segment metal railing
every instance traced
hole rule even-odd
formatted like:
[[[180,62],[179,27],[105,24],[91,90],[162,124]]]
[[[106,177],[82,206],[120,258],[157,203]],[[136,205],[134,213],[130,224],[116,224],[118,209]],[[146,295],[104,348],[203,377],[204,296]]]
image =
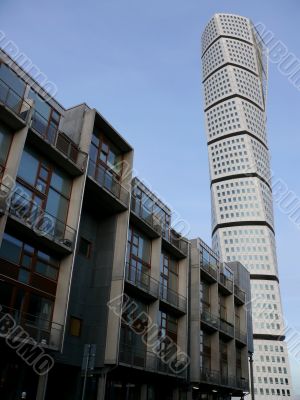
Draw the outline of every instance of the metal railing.
[[[132,347],[134,346],[130,346],[121,343],[120,345],[119,354],[119,362],[127,365],[132,366],[143,368],[146,368],[146,356],[147,358],[146,348],[141,350],[137,351]]]
[[[162,357],[156,354],[148,352],[147,355],[147,369],[151,371],[183,378],[185,378],[188,365],[187,365],[185,361],[178,360],[175,355],[169,359],[169,360],[162,356]]]
[[[183,378],[186,376],[187,364],[182,361],[178,360],[175,356],[171,357],[169,361],[167,359],[165,360],[157,354],[146,350],[146,348],[137,350],[132,346],[120,343],[119,356],[119,363],[138,368],[142,368],[148,371],[170,375]]]
[[[188,242],[181,237],[181,235],[172,229],[168,229],[163,231],[163,235],[164,239],[165,239],[178,249],[185,255],[189,254],[188,253]]]
[[[18,94],[1,79],[0,80],[0,102],[1,102],[14,113],[25,122],[27,122],[28,117],[31,106],[26,100]]]
[[[205,368],[200,368],[200,382],[215,385],[227,386],[229,387],[238,389],[243,390],[247,390],[249,387],[249,383],[248,379],[240,377],[225,375],[222,374],[218,371]]]
[[[219,277],[219,282],[231,292],[233,291],[233,281],[227,277],[226,276],[224,273],[220,272]]]
[[[234,287],[234,295],[243,303],[247,302],[246,301],[246,293],[235,284]]]
[[[108,191],[115,197],[121,201],[127,208],[129,204],[129,199],[130,195],[128,190],[124,188],[111,171],[107,168],[100,164],[94,163],[90,158],[88,168],[88,175],[94,179],[99,185],[104,188]]]
[[[147,208],[140,204],[140,203],[136,198],[134,194],[132,192],[131,201],[131,210],[139,217],[145,222],[149,225],[160,235],[161,235],[162,231],[162,224],[158,217],[153,213],[148,210]]]
[[[160,299],[165,302],[179,310],[183,312],[186,312],[187,308],[187,301],[186,297],[183,296],[179,294],[179,293],[160,283]]]
[[[63,132],[58,130],[58,125],[51,122],[34,109],[34,111],[31,122],[31,128],[41,137],[48,143],[55,147],[62,154],[75,164],[83,171],[85,170],[87,159],[87,153],[81,151],[75,143]]]
[[[158,298],[159,286],[159,282],[153,278],[148,274],[140,270],[129,262],[126,263],[125,277],[126,281],[135,286],[157,298]]]
[[[201,268],[204,270],[215,279],[217,279],[218,273],[218,269],[214,268],[209,264],[208,264],[201,262]]]
[[[247,343],[247,333],[243,331],[238,328],[235,328],[235,338],[241,342],[245,344]]]
[[[21,221],[25,225],[34,231],[37,235],[48,239],[66,247],[71,250],[73,246],[76,234],[76,230],[67,225],[67,224],[49,213],[38,205],[35,201],[32,200],[27,193],[23,191],[21,187],[17,187],[13,190],[5,185],[4,183],[0,183],[0,211],[2,214],[6,212],[10,215]]]
[[[220,330],[226,334],[232,337],[234,337],[234,326],[228,322],[222,319],[220,319]]]
[[[8,307],[2,306],[2,310],[0,312],[0,318],[7,314],[9,314],[14,320],[17,325],[21,326],[28,335],[38,343],[42,344],[44,347],[48,347],[54,349],[59,349],[62,343],[63,329],[63,325],[50,320],[44,318],[38,315],[31,314],[22,312],[19,310],[13,309]],[[29,339],[23,336],[23,340]],[[22,336],[20,334],[20,341],[22,340]]]
[[[220,321],[219,317],[213,314],[208,311],[203,310],[201,313],[201,320],[206,323],[216,328],[217,329],[219,329],[220,325]]]

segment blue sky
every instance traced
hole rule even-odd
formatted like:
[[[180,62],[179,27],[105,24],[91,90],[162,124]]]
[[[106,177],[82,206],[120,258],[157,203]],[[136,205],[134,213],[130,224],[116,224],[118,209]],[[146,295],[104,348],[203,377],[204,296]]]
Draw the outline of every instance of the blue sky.
[[[207,152],[205,140],[201,76],[200,37],[206,23],[215,12],[231,12],[250,17],[255,22],[263,22],[288,49],[300,58],[299,24],[300,0],[253,0],[249,1],[233,0],[180,0],[84,0],[55,0],[42,2],[37,0],[0,0],[0,29],[59,87],[57,98],[66,108],[84,101],[98,109],[135,148],[135,167],[140,178],[147,180],[154,190],[191,224],[191,235],[198,235],[210,244],[210,200]],[[300,197],[300,159],[299,155],[300,137],[300,94],[278,70],[276,65],[271,64],[269,70],[268,115],[268,129],[274,175],[287,183],[288,187]],[[276,233],[282,295],[287,323],[300,331],[299,311],[300,307],[300,231],[275,204]],[[300,395],[300,386],[296,377],[300,375],[300,362],[291,358],[295,387]]]

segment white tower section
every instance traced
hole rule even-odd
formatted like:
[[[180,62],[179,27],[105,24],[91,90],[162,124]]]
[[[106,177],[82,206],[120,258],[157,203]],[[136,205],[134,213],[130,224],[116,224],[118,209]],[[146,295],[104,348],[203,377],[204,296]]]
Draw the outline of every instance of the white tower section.
[[[250,270],[253,305],[255,395],[256,399],[278,400],[292,395],[291,382],[287,350],[284,340],[284,327],[279,286],[274,229],[272,195],[270,179],[269,153],[266,132],[266,112],[267,52],[263,43],[250,20],[240,16],[228,14],[216,14],[207,25],[202,37],[202,56],[206,127],[211,183],[213,249],[226,261],[240,261]]]

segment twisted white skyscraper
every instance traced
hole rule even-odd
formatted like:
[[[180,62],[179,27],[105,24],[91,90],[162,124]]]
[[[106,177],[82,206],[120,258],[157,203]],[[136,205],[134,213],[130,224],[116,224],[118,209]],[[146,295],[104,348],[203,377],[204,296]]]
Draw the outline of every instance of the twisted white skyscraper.
[[[253,304],[253,319],[255,352],[254,357],[255,399],[281,399],[292,395],[290,374],[287,350],[284,340],[284,325],[282,313],[277,265],[273,215],[272,192],[270,184],[269,152],[266,134],[266,108],[267,50],[250,20],[240,16],[228,14],[216,14],[207,25],[203,34],[202,43],[203,81],[204,86],[206,127],[211,183],[213,249],[226,261],[241,261],[251,272],[251,284]]]

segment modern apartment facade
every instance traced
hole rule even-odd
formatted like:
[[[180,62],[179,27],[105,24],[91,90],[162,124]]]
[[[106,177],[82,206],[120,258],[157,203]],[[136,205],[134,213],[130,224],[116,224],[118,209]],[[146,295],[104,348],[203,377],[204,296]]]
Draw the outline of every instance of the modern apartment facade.
[[[239,265],[237,271],[217,260],[210,249],[199,240],[189,241],[171,228],[171,209],[140,180],[131,176],[133,164],[133,148],[103,117],[98,111],[83,104],[66,109],[53,99],[1,50],[0,57],[0,160],[1,165],[0,218],[0,397],[10,400],[20,399],[23,393],[27,399],[81,399],[84,390],[86,400],[145,399],[149,400],[226,399],[233,393],[241,395],[248,390],[247,373],[247,359],[251,346],[251,323],[246,323],[245,297],[249,296],[246,271]],[[191,330],[191,315],[197,313],[198,317]],[[49,373],[45,373],[53,358],[54,364]],[[191,272],[196,276],[197,286],[191,278]],[[195,336],[202,338],[194,343]],[[213,316],[210,322],[207,312]],[[220,350],[215,353],[217,343]]]
[[[248,357],[251,357],[253,351],[252,334],[251,314],[247,306],[250,300],[250,279],[249,272],[239,263],[228,264],[221,262],[219,258],[200,238],[191,240],[190,310],[190,335],[191,357],[190,379],[192,387],[193,399],[229,399],[233,397],[242,398],[249,393],[249,382]]]
[[[251,282],[254,337],[254,347],[255,399],[281,399],[292,394],[287,348],[284,339],[284,326],[281,303],[276,252],[271,183],[270,178],[269,151],[266,133],[267,50],[252,22],[248,19],[237,15],[225,14],[216,14],[205,28],[202,39],[203,82],[204,88],[206,128],[211,184],[212,218],[212,236],[213,248],[225,262],[239,261],[247,267],[251,275]]]

